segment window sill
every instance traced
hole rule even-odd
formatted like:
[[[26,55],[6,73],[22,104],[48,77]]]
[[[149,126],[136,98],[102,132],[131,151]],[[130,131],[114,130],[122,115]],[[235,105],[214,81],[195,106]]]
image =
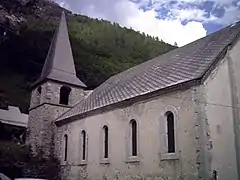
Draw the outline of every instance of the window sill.
[[[130,156],[132,157],[128,157],[126,161],[126,163],[136,163],[140,162],[140,158],[137,156]]]
[[[65,166],[69,164],[68,163],[67,161],[63,161],[63,159],[61,165]]]
[[[77,165],[80,166],[86,166],[87,165],[87,161],[85,159],[83,162],[83,160]]]
[[[100,159],[100,164],[110,164],[109,158],[103,158],[105,159]]]
[[[178,154],[176,153],[164,153],[166,154],[161,154],[161,159],[162,161],[167,160],[178,160],[179,158]]]

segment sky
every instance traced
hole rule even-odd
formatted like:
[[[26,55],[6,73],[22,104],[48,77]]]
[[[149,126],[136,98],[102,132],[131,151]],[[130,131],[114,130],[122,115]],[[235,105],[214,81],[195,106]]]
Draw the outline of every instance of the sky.
[[[53,0],[61,6],[70,10],[74,13],[86,15],[90,17],[107,20],[109,21],[118,23],[123,26],[145,33],[163,40],[165,42],[172,44],[176,42],[178,46],[183,46],[189,43],[205,36],[240,20],[240,0]]]

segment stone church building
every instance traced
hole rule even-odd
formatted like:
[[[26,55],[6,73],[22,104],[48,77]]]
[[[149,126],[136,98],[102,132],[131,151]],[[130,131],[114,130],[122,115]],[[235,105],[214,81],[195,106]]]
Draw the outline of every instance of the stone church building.
[[[55,33],[40,77],[32,87],[32,93],[29,114],[29,130],[27,140],[36,154],[38,149],[42,148],[46,156],[53,154],[58,157],[64,170],[62,174],[62,179],[115,180],[138,179],[153,180],[157,179],[161,180],[165,179],[174,180],[180,179],[189,180],[201,179],[206,180],[214,179],[223,180],[238,180],[240,175],[240,113],[240,23],[236,23],[189,44],[171,51],[125,71],[110,78],[98,87],[92,91],[87,91],[86,86],[76,75],[73,57],[64,13],[63,12],[59,26]]]

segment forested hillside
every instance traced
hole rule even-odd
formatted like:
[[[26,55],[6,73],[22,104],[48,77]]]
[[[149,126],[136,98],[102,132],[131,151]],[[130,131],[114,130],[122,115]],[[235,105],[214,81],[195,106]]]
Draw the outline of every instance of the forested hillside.
[[[9,104],[20,106],[22,111],[27,112],[30,96],[30,84],[36,80],[40,74],[51,40],[55,28],[57,24],[62,10],[66,11],[70,38],[77,71],[77,76],[87,85],[89,89],[93,89],[108,78],[113,75],[145,61],[151,58],[169,51],[175,47],[165,43],[159,39],[141,34],[131,29],[123,28],[117,24],[102,20],[93,19],[85,16],[72,14],[68,11],[60,7],[55,3],[43,0],[1,0],[0,3],[0,108],[5,108]]]

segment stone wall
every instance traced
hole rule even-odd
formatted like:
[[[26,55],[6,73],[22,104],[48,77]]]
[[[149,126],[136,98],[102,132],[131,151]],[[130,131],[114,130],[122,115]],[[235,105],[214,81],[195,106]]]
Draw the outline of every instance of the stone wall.
[[[198,88],[192,88],[187,90],[171,93],[139,102],[133,104],[124,108],[120,108],[78,120],[68,124],[58,127],[57,142],[55,152],[57,152],[62,164],[63,168],[66,168],[64,179],[89,179],[93,180],[114,179],[180,179],[193,180],[201,177],[199,167],[203,165],[197,159],[200,150],[199,149],[199,119],[198,117],[200,112],[199,106],[196,102]],[[176,153],[172,154],[166,153],[167,146],[166,141],[166,119],[165,112],[172,111],[175,117],[176,149]],[[128,156],[129,152],[129,123],[131,119],[136,119],[138,127],[138,156],[134,158]],[[109,131],[109,159],[101,160],[101,128],[107,124]],[[80,134],[83,129],[87,132],[87,158],[86,163],[82,163],[80,158],[81,151]],[[68,135],[68,159],[65,163],[62,158],[63,150],[63,138],[64,134]]]
[[[47,82],[41,85],[41,94],[36,90],[40,87],[35,88],[32,93],[29,116],[27,141],[32,147],[34,152],[36,153],[38,147],[41,147],[44,151],[46,155],[52,154],[55,142],[54,135],[57,131],[55,121],[58,117],[68,110],[79,101],[84,98],[84,91],[81,89],[75,87],[71,87],[71,92],[69,98],[69,105],[63,105],[59,104],[60,94],[60,89],[63,85],[58,83],[52,82]]]
[[[32,92],[30,107],[30,109],[31,109],[41,104],[45,103],[49,103],[58,105],[59,104],[60,96],[60,88],[63,86],[67,86],[71,88],[71,91],[69,97],[69,106],[71,107],[75,105],[78,102],[84,99],[85,93],[83,89],[55,82],[50,82],[52,81],[42,84],[42,85],[35,88]],[[41,87],[41,93],[40,95],[37,89],[40,87]]]
[[[32,146],[34,153],[38,152],[38,148],[40,148],[41,147],[45,154],[46,155],[51,155],[49,154],[54,152],[52,152],[54,144],[54,135],[56,131],[55,118],[56,117],[64,112],[70,108],[51,105],[49,104],[44,104],[32,110],[31,110],[29,114],[28,133],[28,135],[27,142]]]

